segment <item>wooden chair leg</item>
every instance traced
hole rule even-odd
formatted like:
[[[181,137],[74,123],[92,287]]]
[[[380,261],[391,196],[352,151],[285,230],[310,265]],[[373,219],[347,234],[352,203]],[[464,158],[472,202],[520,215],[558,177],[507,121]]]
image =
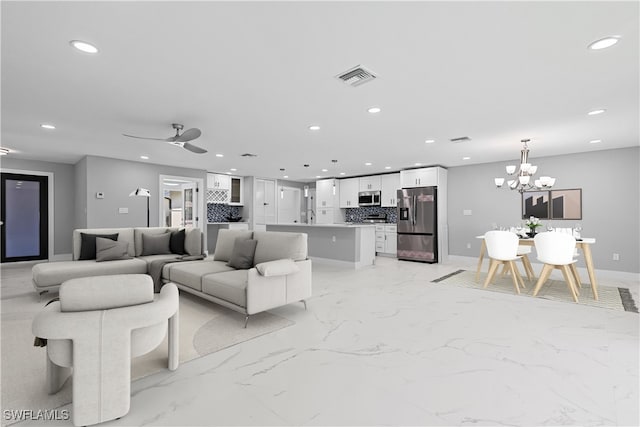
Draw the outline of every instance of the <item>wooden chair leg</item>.
[[[520,294],[519,283],[519,281],[523,281],[522,280],[515,264],[513,261],[508,262],[512,277],[513,282],[517,293]]]
[[[563,265],[561,266],[560,267],[560,271],[561,270],[565,280],[573,298],[576,303],[578,302],[578,299],[575,288],[573,284],[572,273],[568,265]]]
[[[501,262],[493,259],[490,259],[490,264],[489,269],[486,280],[485,280],[483,288],[486,288],[493,278],[498,267]]]
[[[574,262],[573,264],[569,265],[571,266],[571,270],[573,274],[575,281],[575,289],[579,296],[580,290],[582,286],[581,277],[580,279],[579,273],[575,264]]]
[[[531,281],[536,277],[529,259],[527,255],[526,254],[522,256],[522,260],[525,270],[526,271],[528,280]]]
[[[537,282],[534,288],[533,294],[531,295],[535,296],[537,295],[542,286],[546,281],[550,275],[552,270],[553,270],[553,266],[552,266],[548,264],[544,264],[541,273]]]

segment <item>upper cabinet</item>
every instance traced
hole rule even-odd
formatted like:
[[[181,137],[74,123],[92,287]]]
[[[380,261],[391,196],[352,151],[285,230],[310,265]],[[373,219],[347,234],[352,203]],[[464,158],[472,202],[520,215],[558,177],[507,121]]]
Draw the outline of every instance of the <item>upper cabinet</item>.
[[[222,204],[226,204],[239,206],[243,206],[243,177],[232,176],[221,174],[207,173],[207,203]]]
[[[226,190],[230,190],[230,178],[228,175],[209,173],[207,175],[207,189]]]
[[[397,207],[397,190],[401,188],[401,184],[400,173],[395,173],[393,174],[388,174],[380,176],[381,188],[381,207]]]
[[[328,179],[320,180],[316,181],[316,206],[318,209],[322,208],[333,207],[337,207],[339,203],[339,180],[331,178],[333,179]]]
[[[381,178],[378,174],[377,175],[364,177],[359,178],[359,191],[381,191]]]
[[[358,194],[360,186],[360,178],[349,178],[340,180],[340,187],[339,208],[353,208],[358,207]]]
[[[439,182],[439,170],[445,170],[438,167],[432,167],[430,168],[425,168],[406,170],[400,171],[401,185],[402,188],[409,188],[431,186],[438,186]]]

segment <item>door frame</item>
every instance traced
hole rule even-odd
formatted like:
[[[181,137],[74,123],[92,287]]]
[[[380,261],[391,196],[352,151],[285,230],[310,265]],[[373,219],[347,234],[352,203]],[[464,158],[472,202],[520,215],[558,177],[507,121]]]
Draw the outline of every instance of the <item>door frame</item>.
[[[164,210],[164,192],[163,181],[166,179],[181,180],[187,182],[194,182],[198,188],[198,192],[196,193],[198,206],[197,215],[199,219],[195,228],[198,228],[206,234],[207,215],[206,217],[206,203],[205,199],[206,187],[202,178],[188,177],[182,176],[159,174],[159,189],[158,206],[159,218],[157,226],[158,226],[162,223]]]
[[[50,261],[54,259],[54,248],[55,244],[54,237],[54,173],[52,172],[36,171],[4,168],[0,168],[0,172],[25,175],[44,176],[48,177],[48,249],[47,260]],[[33,263],[33,261],[17,261],[20,262],[26,262]]]

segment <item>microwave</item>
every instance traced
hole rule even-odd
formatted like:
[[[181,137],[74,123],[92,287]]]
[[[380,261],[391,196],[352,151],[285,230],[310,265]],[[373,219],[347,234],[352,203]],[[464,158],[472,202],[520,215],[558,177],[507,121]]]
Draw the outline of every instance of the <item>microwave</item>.
[[[381,191],[366,191],[364,192],[359,192],[358,199],[358,204],[360,207],[365,206],[381,206]]]

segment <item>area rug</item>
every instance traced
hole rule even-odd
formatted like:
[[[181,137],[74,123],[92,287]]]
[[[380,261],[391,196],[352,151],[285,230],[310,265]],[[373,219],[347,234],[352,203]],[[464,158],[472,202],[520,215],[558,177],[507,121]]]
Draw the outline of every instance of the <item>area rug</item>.
[[[629,290],[625,288],[598,286],[598,301],[594,300],[590,285],[583,284],[578,299],[578,304],[621,311],[626,311],[638,313],[638,309]],[[481,273],[478,282],[475,281],[475,272],[459,270],[434,280],[432,282],[445,285],[518,295],[515,290],[512,279],[509,275],[502,276],[498,273],[485,290],[483,286],[487,273]],[[540,298],[550,300],[575,304],[565,282],[561,280],[548,280],[542,287],[536,298]],[[521,289],[521,296],[532,297],[535,281],[529,282],[524,278],[526,289]]]
[[[2,410],[34,410],[53,409],[71,402],[71,380],[55,395],[47,395],[45,388],[45,348],[34,347],[31,323],[34,316],[51,297],[38,298],[30,284],[30,271],[22,274],[2,269],[1,368]],[[244,315],[181,291],[180,296],[180,359],[182,363],[258,337],[292,325],[292,321],[267,312],[251,316],[247,328],[244,328]],[[167,340],[155,350],[132,361],[132,381],[167,368]],[[14,423],[3,418],[2,426]]]

